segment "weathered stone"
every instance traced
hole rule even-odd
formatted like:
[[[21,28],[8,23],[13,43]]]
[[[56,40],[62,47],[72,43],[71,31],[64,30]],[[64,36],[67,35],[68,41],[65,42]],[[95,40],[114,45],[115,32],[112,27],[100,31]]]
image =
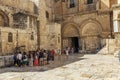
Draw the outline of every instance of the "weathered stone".
[[[37,46],[38,48],[37,41],[37,17],[38,17],[36,13],[35,14],[34,5],[35,7],[34,3],[28,0],[16,0],[18,1],[11,0],[3,1],[5,0],[0,0],[0,16],[3,16],[2,18],[0,17],[0,40],[1,38],[0,43],[0,53],[1,53],[0,55],[9,55],[14,53],[15,51],[15,47],[20,47],[21,51],[25,51],[36,50]],[[31,40],[31,36],[33,36],[34,39]],[[11,36],[11,41],[10,39]]]
[[[74,54],[76,55],[71,55],[69,56],[69,60],[63,59],[65,60],[61,62],[64,63],[60,66],[57,65],[57,63],[58,61],[56,60],[48,65],[44,66],[42,66],[43,69],[47,69],[43,72],[40,71],[41,67],[23,67],[19,68],[17,67],[13,67],[5,68],[0,70],[1,74],[0,75],[0,80],[9,80],[14,79],[18,80],[24,78],[24,80],[39,80],[37,79],[44,80],[62,80],[118,80],[120,79],[119,75],[120,73],[120,69],[118,60],[114,56],[108,55],[88,55],[88,54],[83,56],[84,60],[78,60],[76,59],[81,57],[80,56],[79,54]],[[72,57],[74,57],[75,62],[72,61]],[[94,63],[97,66],[90,66]],[[62,67],[65,67],[65,69],[62,69]],[[50,66],[53,67],[55,68],[50,68]],[[64,58],[65,55],[61,57]]]
[[[70,0],[66,1],[66,0],[61,2],[61,0],[59,0],[56,2],[49,0],[19,0],[13,1],[15,0],[10,0],[4,1],[6,0],[0,0],[0,26],[2,26],[0,29],[0,39],[1,37],[0,49],[1,55],[4,55],[13,53],[16,46],[22,47],[21,51],[32,51],[37,49],[38,47],[48,49],[52,49],[70,47],[75,47],[76,49],[80,49],[86,52],[91,53],[95,53],[100,49],[106,45],[102,43],[102,40],[108,38],[108,35],[110,35],[112,30],[111,13],[111,5],[115,4],[117,0],[110,0],[112,1],[107,0],[103,0],[99,1],[100,0],[94,0],[94,1],[90,3],[85,0],[74,0],[74,5],[75,6],[71,5]],[[8,42],[8,36],[9,32],[13,34],[13,42]],[[114,51],[110,45],[110,54]],[[18,28],[16,30],[16,27],[20,27]],[[53,32],[48,32],[51,31]]]
[[[81,74],[81,77],[90,78],[92,77],[92,75],[85,73],[86,74]]]

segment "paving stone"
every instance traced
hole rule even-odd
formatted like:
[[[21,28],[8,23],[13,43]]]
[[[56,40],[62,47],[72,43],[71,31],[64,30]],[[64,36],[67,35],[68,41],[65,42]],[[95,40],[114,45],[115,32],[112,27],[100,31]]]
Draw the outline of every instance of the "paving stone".
[[[68,60],[67,63],[65,59],[64,58],[65,62],[64,60],[61,65],[57,65],[58,63],[57,61],[53,62],[50,64],[43,67],[30,67],[20,68],[16,67],[4,68],[0,74],[0,80],[22,80],[23,77],[24,79],[25,80],[120,80],[120,75],[119,77],[120,71],[120,64],[114,56],[108,55],[90,55],[88,54],[81,57],[79,56],[81,55],[70,56],[69,62]],[[76,57],[83,58],[83,60],[79,60],[81,59],[75,60],[78,58]],[[71,57],[74,58],[75,61],[71,60]]]
[[[92,75],[85,73],[86,74],[81,74],[81,77],[90,78],[92,77]]]

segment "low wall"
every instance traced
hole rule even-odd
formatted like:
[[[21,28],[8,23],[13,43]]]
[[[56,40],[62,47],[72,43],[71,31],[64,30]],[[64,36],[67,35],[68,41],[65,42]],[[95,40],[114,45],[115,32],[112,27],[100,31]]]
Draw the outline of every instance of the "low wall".
[[[13,65],[14,61],[13,59],[13,55],[9,55],[11,56],[0,56],[0,67],[4,67]]]
[[[114,54],[116,50],[115,51],[116,47],[116,44],[115,41],[116,43],[115,39],[104,39],[103,42],[105,42],[101,44],[105,44],[102,48],[98,53],[99,54],[105,54],[103,55],[112,54],[113,55]]]

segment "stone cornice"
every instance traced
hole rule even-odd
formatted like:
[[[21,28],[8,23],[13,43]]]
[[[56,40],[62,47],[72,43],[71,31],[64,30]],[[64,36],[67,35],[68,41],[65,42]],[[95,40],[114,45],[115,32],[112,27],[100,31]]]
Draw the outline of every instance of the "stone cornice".
[[[98,15],[103,14],[109,14],[113,11],[109,9],[107,10],[98,10],[97,14],[98,12]]]
[[[5,8],[5,11],[10,12],[9,11],[9,10],[12,11],[13,14],[19,12],[32,16],[37,17],[39,15],[32,12],[26,11],[22,9],[17,8],[9,6],[0,5],[0,9],[1,8]],[[1,10],[2,10],[3,9],[1,9]],[[8,11],[7,11],[7,10],[8,10]]]
[[[120,4],[116,4],[112,6],[112,9],[120,9]]]

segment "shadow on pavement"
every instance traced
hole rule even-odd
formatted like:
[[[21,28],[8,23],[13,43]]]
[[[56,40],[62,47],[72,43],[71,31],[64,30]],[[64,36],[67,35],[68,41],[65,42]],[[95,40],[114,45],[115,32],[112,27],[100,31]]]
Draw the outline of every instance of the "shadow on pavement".
[[[0,75],[1,73],[10,72],[42,72],[54,69],[59,67],[66,68],[63,66],[65,66],[72,63],[82,60],[83,60],[88,58],[81,58],[85,55],[83,54],[73,54],[69,55],[69,57],[67,60],[66,55],[62,55],[61,61],[60,59],[59,61],[58,56],[56,56],[54,61],[50,61],[50,64],[47,64],[43,66],[31,67],[9,67],[0,69]]]

